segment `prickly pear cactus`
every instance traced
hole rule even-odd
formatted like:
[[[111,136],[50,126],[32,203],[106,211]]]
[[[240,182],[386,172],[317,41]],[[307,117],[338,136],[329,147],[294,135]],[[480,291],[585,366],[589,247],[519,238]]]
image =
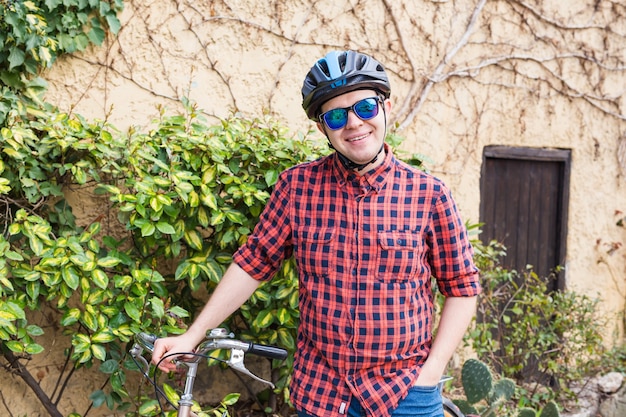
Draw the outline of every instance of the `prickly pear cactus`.
[[[488,403],[492,405],[508,401],[514,394],[516,386],[514,381],[508,378],[504,378],[497,381],[494,385],[489,397]]]
[[[474,404],[483,399],[487,399],[493,387],[493,378],[489,369],[485,363],[475,359],[469,359],[464,364],[462,370],[462,383],[467,399],[470,404]]]
[[[518,412],[517,417],[537,417],[537,414],[535,410],[531,408],[523,407],[525,408],[521,408]]]
[[[557,404],[552,401],[548,402],[539,415],[539,417],[559,417],[560,415]]]

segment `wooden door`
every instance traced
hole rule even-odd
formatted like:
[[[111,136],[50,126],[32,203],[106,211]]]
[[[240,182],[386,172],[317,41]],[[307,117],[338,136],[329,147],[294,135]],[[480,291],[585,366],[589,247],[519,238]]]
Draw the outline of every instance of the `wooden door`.
[[[503,262],[505,268],[523,271],[530,264],[539,275],[546,278],[556,266],[565,264],[569,178],[571,151],[546,149],[489,146],[484,149],[481,182],[480,222],[484,224],[482,228],[481,240],[486,243],[493,239],[503,243],[507,249],[507,255]],[[563,278],[556,275],[549,284],[549,290],[563,288]]]

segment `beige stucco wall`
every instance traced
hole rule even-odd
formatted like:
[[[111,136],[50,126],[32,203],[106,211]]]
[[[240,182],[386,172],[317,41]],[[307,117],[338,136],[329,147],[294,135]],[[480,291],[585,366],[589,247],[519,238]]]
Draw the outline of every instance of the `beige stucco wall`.
[[[626,229],[614,225],[626,209],[626,99],[623,94],[626,83],[625,55],[626,9],[610,1],[569,0],[565,8],[563,1],[377,0],[268,1],[254,0],[196,2],[184,0],[127,1],[119,36],[90,51],[60,60],[44,76],[51,82],[47,100],[90,118],[105,118],[122,130],[134,125],[144,129],[158,113],[157,104],[178,111],[180,96],[192,98],[209,117],[224,117],[234,110],[252,118],[267,110],[296,132],[313,128],[300,107],[300,84],[311,63],[331,49],[356,49],[373,55],[385,64],[392,79],[393,119],[399,125],[406,149],[428,155],[432,172],[450,184],[464,218],[478,222],[480,173],[484,146],[501,145],[572,149],[572,160],[566,270],[567,288],[601,298],[604,315],[615,318],[605,331],[608,343],[621,339],[623,332],[623,311],[626,295]],[[83,201],[87,218],[94,211]],[[609,255],[608,248],[623,245]]]

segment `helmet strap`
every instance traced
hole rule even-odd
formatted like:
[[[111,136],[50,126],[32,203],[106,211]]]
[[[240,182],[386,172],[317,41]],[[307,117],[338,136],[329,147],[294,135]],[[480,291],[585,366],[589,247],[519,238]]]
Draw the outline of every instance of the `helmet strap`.
[[[359,164],[351,160],[347,157],[335,149],[335,151],[339,159],[342,164],[346,169],[351,170],[359,171],[363,169],[372,163],[375,162],[380,154],[384,149],[384,143],[380,148],[379,152],[375,155],[373,159],[368,162],[361,164]],[[330,144],[330,147],[333,148],[332,144]]]

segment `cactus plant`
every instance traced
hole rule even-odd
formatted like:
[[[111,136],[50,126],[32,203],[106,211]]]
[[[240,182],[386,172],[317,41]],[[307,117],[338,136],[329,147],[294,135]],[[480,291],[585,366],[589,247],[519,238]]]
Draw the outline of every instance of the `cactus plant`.
[[[536,417],[537,414],[535,410],[531,408],[526,407],[522,407],[518,412],[517,417]]]
[[[514,381],[507,378],[498,380],[494,385],[489,395],[489,404],[497,404],[505,402],[512,398],[515,392],[516,385]]]
[[[552,401],[551,401],[546,404],[546,405],[541,412],[539,416],[540,417],[559,417],[559,412],[558,407],[556,403]]]
[[[469,403],[474,404],[487,397],[492,389],[493,379],[490,371],[485,363],[475,359],[469,359],[464,363],[462,370],[462,383]]]
[[[467,400],[454,400],[454,402],[465,415],[475,415],[483,417],[494,417],[501,414],[501,409],[514,396],[516,389],[516,383],[512,380],[505,377],[494,382],[494,378],[488,366],[480,360],[474,359],[469,359],[463,365],[461,377],[463,387]],[[533,409],[525,407],[517,411],[517,417],[559,417],[559,413],[557,404],[553,402],[549,402],[539,413]]]

